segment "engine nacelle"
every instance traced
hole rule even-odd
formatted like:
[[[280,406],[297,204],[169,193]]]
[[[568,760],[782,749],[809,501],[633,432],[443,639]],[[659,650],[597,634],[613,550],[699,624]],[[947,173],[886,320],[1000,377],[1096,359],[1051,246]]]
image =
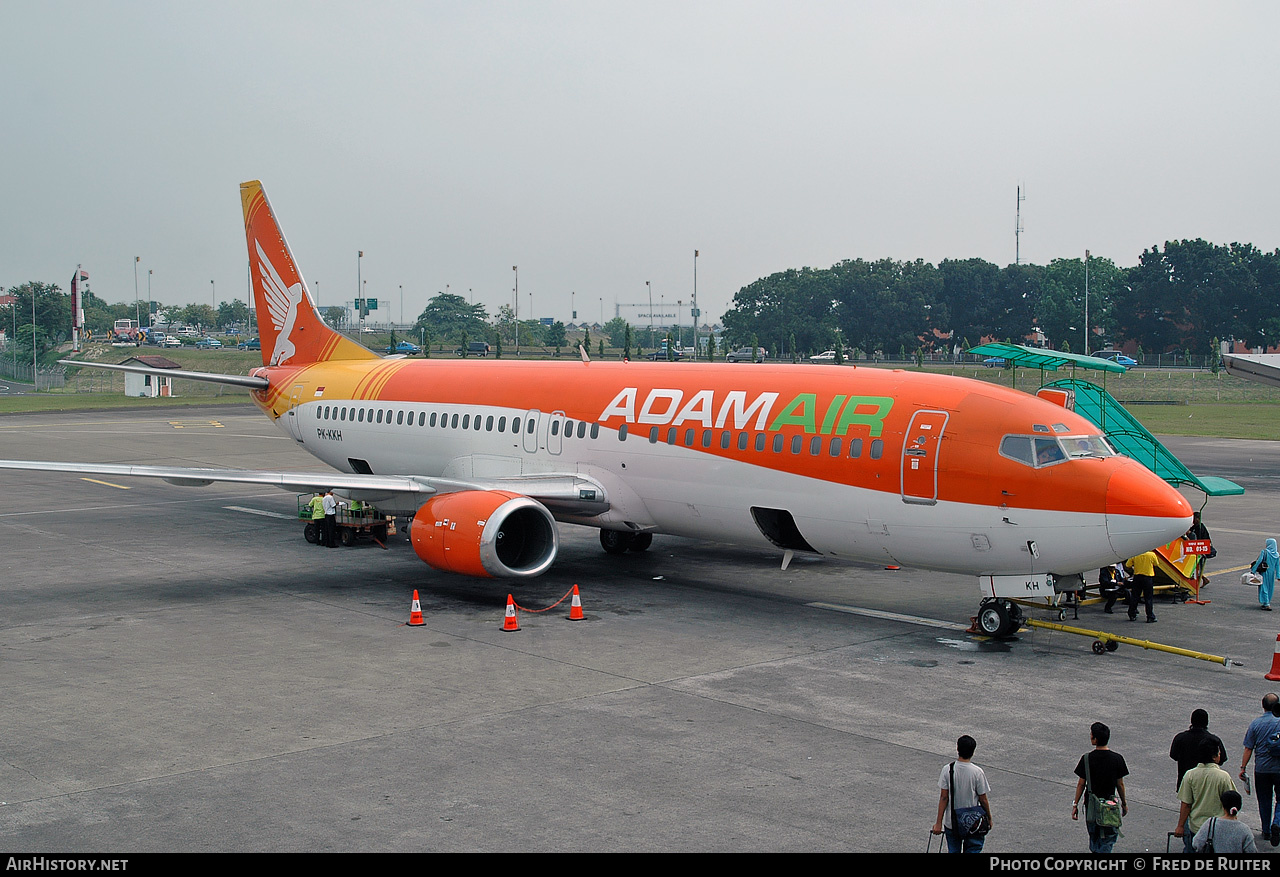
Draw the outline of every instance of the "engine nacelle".
[[[410,536],[414,550],[423,561],[437,569],[479,577],[525,578],[540,575],[551,565],[558,551],[558,530],[548,509],[535,500],[515,492],[471,490],[439,495],[426,502],[413,517]]]

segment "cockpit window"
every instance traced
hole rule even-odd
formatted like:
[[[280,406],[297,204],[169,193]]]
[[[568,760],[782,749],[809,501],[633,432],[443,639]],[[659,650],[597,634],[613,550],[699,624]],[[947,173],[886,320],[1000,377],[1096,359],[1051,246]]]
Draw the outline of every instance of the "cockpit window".
[[[1036,462],[1037,467],[1043,467],[1066,459],[1066,455],[1056,439],[1038,437],[1034,439],[1035,444]]]
[[[1070,436],[1064,437],[1061,441],[1069,457],[1073,459],[1100,457],[1110,457],[1116,453],[1102,436]]]
[[[1064,424],[1060,423],[1053,423],[1053,429],[1055,433],[1068,433],[1069,431],[1068,427]]]
[[[1005,456],[1029,466],[1035,466],[1031,437],[1011,435],[1003,437],[1000,448],[1000,453]]]
[[[1086,435],[1079,436],[1048,437],[1040,435],[1009,435],[1002,438],[999,452],[1004,456],[1029,466],[1041,468],[1071,459],[1100,458],[1114,456],[1115,452],[1103,436]]]

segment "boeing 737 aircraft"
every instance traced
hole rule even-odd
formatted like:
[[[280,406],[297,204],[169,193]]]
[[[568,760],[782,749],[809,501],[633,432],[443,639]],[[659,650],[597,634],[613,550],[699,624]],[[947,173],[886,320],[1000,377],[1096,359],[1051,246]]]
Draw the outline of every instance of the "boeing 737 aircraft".
[[[606,362],[385,359],[329,328],[320,317],[260,183],[242,183],[241,194],[256,306],[260,316],[263,365],[245,377],[165,370],[163,374],[250,387],[255,403],[304,449],[337,470],[329,474],[0,460],[3,468],[159,478],[189,487],[221,482],[270,484],[295,492],[325,489],[410,517],[413,550],[433,568],[474,576],[531,577],[548,570],[558,551],[557,521],[597,527],[606,552],[644,551],[656,533],[778,548],[785,566],[795,552],[969,574],[979,579],[979,624],[991,636],[1015,631],[1022,613],[1008,598],[1047,598],[1082,581],[1079,574],[1165,544],[1188,530],[1193,512],[1184,497],[1138,462],[1116,455],[1098,429],[1072,411],[1031,395],[974,380],[916,372],[859,367]],[[101,366],[150,373],[146,366]]]

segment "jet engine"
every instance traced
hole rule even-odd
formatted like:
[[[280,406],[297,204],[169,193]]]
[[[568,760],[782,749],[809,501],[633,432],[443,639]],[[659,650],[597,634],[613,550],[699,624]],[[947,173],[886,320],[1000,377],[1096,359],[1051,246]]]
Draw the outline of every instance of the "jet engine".
[[[409,535],[416,554],[433,568],[478,577],[527,578],[540,575],[551,565],[558,551],[558,534],[554,520],[547,508],[535,500],[515,492],[470,490],[439,495],[426,502],[414,516]]]

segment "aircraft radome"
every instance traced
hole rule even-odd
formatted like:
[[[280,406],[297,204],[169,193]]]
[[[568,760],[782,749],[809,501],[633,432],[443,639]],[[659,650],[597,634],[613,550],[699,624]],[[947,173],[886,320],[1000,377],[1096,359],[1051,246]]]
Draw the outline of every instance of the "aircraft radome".
[[[446,360],[384,358],[330,329],[320,317],[261,185],[256,180],[240,187],[264,364],[245,377],[165,369],[167,375],[250,387],[254,402],[306,451],[333,467],[333,473],[0,461],[3,468],[159,478],[191,487],[220,481],[265,484],[296,492],[326,489],[411,518],[410,537],[415,553],[436,569],[475,576],[530,577],[548,570],[558,551],[557,521],[597,527],[605,552],[643,551],[659,533],[779,549],[787,563],[794,552],[968,574],[978,577],[981,629],[996,636],[1014,631],[1022,613],[1008,598],[1044,597],[1082,581],[1079,574],[1165,544],[1189,529],[1192,511],[1185,498],[1138,462],[1115,454],[1099,430],[1079,415],[1035,396],[979,381],[941,375],[865,367],[578,361]],[[97,366],[152,373],[147,366]]]

